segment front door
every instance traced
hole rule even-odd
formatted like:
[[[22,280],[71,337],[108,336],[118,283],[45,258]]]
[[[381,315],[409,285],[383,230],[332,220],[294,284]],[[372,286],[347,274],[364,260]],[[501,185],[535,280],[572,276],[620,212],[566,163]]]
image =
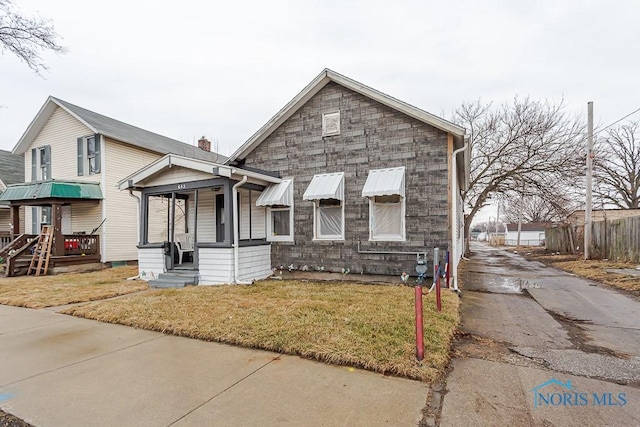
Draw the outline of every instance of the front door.
[[[224,198],[224,194],[217,194],[215,199],[216,221],[216,242],[225,242],[225,215]]]

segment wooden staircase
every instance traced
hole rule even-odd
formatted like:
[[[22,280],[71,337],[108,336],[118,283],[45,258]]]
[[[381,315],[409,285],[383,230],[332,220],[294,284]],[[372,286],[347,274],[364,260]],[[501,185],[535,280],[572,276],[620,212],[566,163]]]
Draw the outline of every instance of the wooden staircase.
[[[27,274],[28,276],[35,272],[35,276],[46,275],[48,270],[52,244],[53,240],[53,231],[51,225],[44,225],[38,238]]]

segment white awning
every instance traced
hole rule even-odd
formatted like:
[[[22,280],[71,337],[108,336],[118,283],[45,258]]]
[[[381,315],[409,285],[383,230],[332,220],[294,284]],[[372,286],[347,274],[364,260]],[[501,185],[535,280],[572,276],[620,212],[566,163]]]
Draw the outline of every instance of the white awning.
[[[391,195],[399,195],[403,197],[405,196],[405,181],[404,177],[405,173],[405,167],[397,167],[384,169],[370,170],[362,192],[362,197],[367,197]]]
[[[293,202],[293,191],[292,179],[284,179],[280,184],[273,184],[265,188],[265,189],[261,194],[256,201],[256,206],[271,206],[276,205],[287,206],[291,206]]]
[[[303,196],[303,200],[310,200],[333,199],[344,200],[344,175],[343,171],[338,173],[332,173],[315,175],[306,190]]]

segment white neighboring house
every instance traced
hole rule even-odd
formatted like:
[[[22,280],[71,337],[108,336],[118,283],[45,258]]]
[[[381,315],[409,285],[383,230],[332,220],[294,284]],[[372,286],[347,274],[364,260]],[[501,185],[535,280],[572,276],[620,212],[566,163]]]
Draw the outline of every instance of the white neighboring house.
[[[13,154],[24,157],[24,183],[8,186],[0,197],[0,201],[7,202],[16,209],[25,205],[25,219],[20,225],[27,234],[38,234],[44,224],[52,225],[54,232],[53,261],[61,261],[62,256],[76,256],[77,263],[87,260],[106,262],[137,260],[138,227],[137,202],[128,192],[119,191],[117,181],[169,153],[209,161],[225,161],[225,157],[209,151],[210,143],[203,138],[199,142],[200,148],[156,134],[69,103],[57,98],[49,97],[35,117],[13,150]],[[88,236],[97,228],[92,238]],[[64,258],[70,264],[71,258]]]
[[[544,245],[545,235],[545,229],[551,225],[547,223],[521,223],[520,245],[525,246],[539,246]],[[510,246],[516,246],[518,237],[518,223],[510,223],[505,225],[507,230],[505,241],[505,245]]]

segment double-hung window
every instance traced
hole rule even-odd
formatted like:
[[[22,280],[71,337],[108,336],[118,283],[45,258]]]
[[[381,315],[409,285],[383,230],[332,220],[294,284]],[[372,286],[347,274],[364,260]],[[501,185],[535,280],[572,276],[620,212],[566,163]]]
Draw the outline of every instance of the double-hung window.
[[[361,196],[369,198],[370,241],[405,241],[405,181],[404,177],[405,171],[404,167],[370,170]]]
[[[31,181],[42,181],[46,180],[51,179],[51,147],[47,145],[48,146],[44,146],[32,149],[32,172]]]
[[[344,240],[345,236],[344,217],[344,172],[332,173],[315,175],[303,195],[303,199],[313,201],[314,205],[314,240]]]
[[[99,174],[101,170],[101,154],[100,135],[97,134],[79,138],[77,140],[77,174],[78,176]]]
[[[293,179],[284,179],[281,183],[272,185],[266,188],[261,194],[256,201],[256,206],[265,206],[267,209],[266,222],[267,220],[267,241],[284,242],[294,242],[293,207]]]

